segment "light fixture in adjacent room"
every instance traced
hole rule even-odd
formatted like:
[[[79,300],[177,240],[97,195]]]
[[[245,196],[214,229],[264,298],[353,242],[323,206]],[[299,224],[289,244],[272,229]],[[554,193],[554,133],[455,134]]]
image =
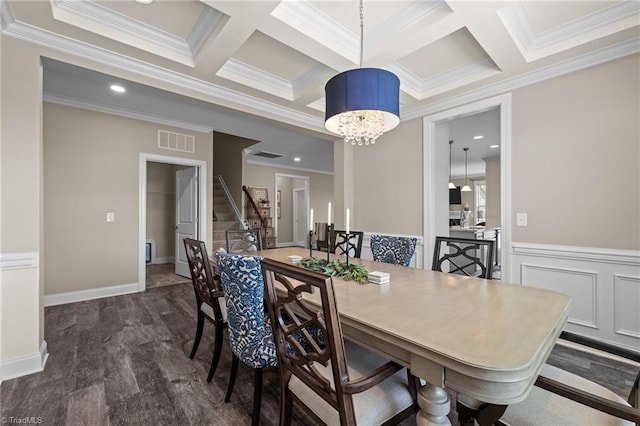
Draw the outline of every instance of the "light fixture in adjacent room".
[[[110,87],[111,90],[118,93],[125,93],[126,91],[126,90],[123,86],[116,84],[112,84]]]
[[[375,68],[362,68],[363,56],[363,0],[360,0],[360,55],[359,68],[343,72],[331,78],[325,86],[326,109],[325,114],[325,126],[329,131],[341,135],[345,141],[355,145],[365,145],[374,144],[377,138],[385,132],[394,128],[399,124],[399,94],[400,80],[396,75],[386,70]]]
[[[467,157],[469,148],[467,147],[463,148],[463,149],[465,152],[465,184],[461,189],[462,192],[467,192],[471,191],[471,189],[467,182]]]
[[[475,140],[483,139],[485,137],[482,135],[477,135],[472,138]]]
[[[295,162],[300,162],[301,160],[301,158],[299,157],[294,157],[293,160]]]
[[[452,148],[453,140],[449,140],[450,151],[449,160],[449,181],[448,188],[450,189],[454,189],[457,187],[456,186],[452,181],[451,176],[451,172],[452,152]]]
[[[499,145],[495,144],[494,145],[490,145],[489,149],[490,148],[492,149],[499,148]]]
[[[155,0],[133,0],[136,2],[140,4],[147,5],[151,4]]]

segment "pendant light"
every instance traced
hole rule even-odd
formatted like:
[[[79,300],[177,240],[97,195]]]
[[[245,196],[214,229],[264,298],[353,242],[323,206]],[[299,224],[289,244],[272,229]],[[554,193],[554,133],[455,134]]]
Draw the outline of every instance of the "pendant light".
[[[448,188],[451,189],[455,189],[456,187],[456,185],[452,182],[451,175],[451,170],[452,152],[452,148],[453,140],[449,140],[450,151],[449,162],[449,181]]]
[[[467,192],[471,191],[471,189],[468,184],[467,181],[467,156],[469,148],[467,147],[463,148],[463,149],[465,152],[465,184],[461,189],[461,191]]]
[[[341,136],[353,145],[365,145],[374,144],[377,138],[385,132],[394,128],[399,124],[399,94],[400,80],[396,75],[386,70],[375,68],[362,68],[363,56],[363,0],[360,0],[360,55],[359,68],[343,72],[331,78],[325,86],[326,109],[325,114],[325,126],[328,130]]]

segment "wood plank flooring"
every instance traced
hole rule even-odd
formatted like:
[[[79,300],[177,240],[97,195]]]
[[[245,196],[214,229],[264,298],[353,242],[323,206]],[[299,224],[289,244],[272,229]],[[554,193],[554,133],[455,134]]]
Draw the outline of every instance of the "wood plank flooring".
[[[207,384],[206,379],[212,353],[212,326],[207,323],[199,350],[193,361],[188,358],[195,333],[195,300],[191,283],[150,288],[146,292],[45,308],[45,336],[50,356],[43,372],[3,382],[0,388],[0,418],[22,419],[28,417],[40,418],[43,425],[230,425],[251,424],[253,378],[251,370],[241,365],[231,403],[223,403],[231,360],[228,342],[224,344],[222,358],[212,382]],[[617,364],[597,357],[590,358],[557,345],[549,362],[580,374],[604,380],[626,397],[638,367]],[[261,421],[262,425],[276,425],[278,421],[279,382],[276,371],[265,373]],[[294,425],[312,424],[311,419],[294,406]],[[454,402],[450,421],[457,426]],[[415,418],[404,421],[403,426],[415,426]]]

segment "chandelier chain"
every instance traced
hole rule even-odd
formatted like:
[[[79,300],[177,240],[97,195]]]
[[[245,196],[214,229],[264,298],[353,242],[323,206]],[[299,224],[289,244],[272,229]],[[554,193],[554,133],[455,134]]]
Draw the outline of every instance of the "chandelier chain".
[[[363,0],[360,0],[360,50],[359,67],[362,68],[363,60],[364,39],[363,35],[364,31],[363,16]]]

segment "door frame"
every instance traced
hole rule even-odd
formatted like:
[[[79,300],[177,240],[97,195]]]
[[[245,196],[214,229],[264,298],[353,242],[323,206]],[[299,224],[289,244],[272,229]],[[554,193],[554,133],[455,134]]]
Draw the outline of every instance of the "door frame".
[[[299,214],[298,210],[297,195],[299,192],[303,192],[305,203],[306,210],[305,213],[305,225],[303,229],[308,230],[310,226],[309,221],[308,214],[309,208],[308,203],[307,190],[306,185],[302,188],[292,188],[292,215],[295,225],[295,220]],[[298,226],[293,226],[293,242],[297,247],[301,242],[303,243],[302,247],[306,247],[306,240],[307,232],[303,232],[303,240],[300,239],[301,235],[298,235]]]
[[[147,209],[146,204],[147,170],[147,162],[155,162],[168,164],[198,167],[198,183],[199,189],[198,193],[199,201],[198,229],[199,239],[207,235],[207,166],[206,161],[178,157],[174,157],[148,153],[140,153],[139,160],[139,229],[138,238],[139,242],[138,255],[138,292],[146,291],[146,268],[145,255],[146,233],[146,219]]]
[[[500,241],[501,245],[501,264],[502,280],[509,282],[515,282],[511,276],[511,227],[512,219],[511,176],[511,94],[508,93],[439,112],[423,117],[423,168],[424,172],[423,199],[424,258],[423,265],[431,265],[435,241],[435,215],[436,211],[435,198],[436,191],[435,184],[435,167],[437,159],[435,157],[435,128],[437,124],[468,115],[485,111],[495,107],[500,107],[500,127],[501,207]]]

